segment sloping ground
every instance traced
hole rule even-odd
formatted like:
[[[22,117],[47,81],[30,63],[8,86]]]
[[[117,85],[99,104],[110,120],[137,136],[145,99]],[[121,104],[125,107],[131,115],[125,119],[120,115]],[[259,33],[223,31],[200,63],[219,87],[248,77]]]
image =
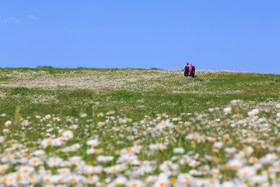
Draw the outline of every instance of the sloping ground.
[[[135,114],[142,116],[147,113],[153,113],[170,111],[170,113],[179,114],[183,112],[203,111],[212,106],[223,106],[233,99],[240,99],[247,101],[245,107],[249,108],[253,105],[260,102],[264,105],[273,105],[279,100],[280,82],[280,76],[271,74],[255,74],[234,72],[212,71],[197,71],[197,78],[185,78],[182,71],[166,70],[107,69],[109,70],[99,69],[21,69],[2,69],[0,79],[0,112],[14,113],[16,105],[21,105],[23,113],[44,113],[49,112],[70,114],[75,115],[82,111],[91,111],[91,102],[99,102],[99,110],[103,111],[114,110],[131,115]]]
[[[208,186],[280,186],[280,124],[279,75],[254,74],[230,72],[214,72],[210,71],[198,72],[195,79],[183,77],[181,71],[153,70],[122,70],[58,69],[51,68],[47,69],[2,69],[0,80],[1,88],[1,112],[8,114],[0,114],[0,186],[113,186],[142,187],[157,186],[163,187]]]

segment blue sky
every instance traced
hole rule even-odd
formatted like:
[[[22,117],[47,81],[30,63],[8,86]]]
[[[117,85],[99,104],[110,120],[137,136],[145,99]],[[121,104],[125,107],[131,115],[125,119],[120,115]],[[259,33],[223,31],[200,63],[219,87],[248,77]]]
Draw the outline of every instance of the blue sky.
[[[280,73],[280,0],[198,0],[100,0],[85,0],[81,1],[73,0],[0,0],[0,67],[33,67],[47,65],[57,67],[83,67],[106,68],[146,68],[181,69],[187,61],[194,64],[198,70],[224,70],[269,73]]]

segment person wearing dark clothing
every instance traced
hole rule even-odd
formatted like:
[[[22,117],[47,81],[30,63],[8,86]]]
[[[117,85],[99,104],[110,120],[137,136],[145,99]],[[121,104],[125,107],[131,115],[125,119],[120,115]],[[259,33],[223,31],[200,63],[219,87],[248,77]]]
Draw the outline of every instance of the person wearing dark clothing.
[[[189,63],[187,62],[183,70],[184,70],[184,75],[185,77],[189,76]]]
[[[195,76],[195,65],[194,67],[191,63],[191,66],[189,70],[190,76],[193,77]]]

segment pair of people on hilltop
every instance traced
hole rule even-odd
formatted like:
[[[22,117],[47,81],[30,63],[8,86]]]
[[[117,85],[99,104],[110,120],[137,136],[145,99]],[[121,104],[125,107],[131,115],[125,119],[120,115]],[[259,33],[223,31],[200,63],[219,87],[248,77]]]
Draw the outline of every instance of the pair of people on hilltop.
[[[195,65],[194,67],[192,63],[189,67],[189,63],[188,61],[184,67],[183,72],[184,70],[184,76],[187,77],[189,76],[194,77],[195,75]]]

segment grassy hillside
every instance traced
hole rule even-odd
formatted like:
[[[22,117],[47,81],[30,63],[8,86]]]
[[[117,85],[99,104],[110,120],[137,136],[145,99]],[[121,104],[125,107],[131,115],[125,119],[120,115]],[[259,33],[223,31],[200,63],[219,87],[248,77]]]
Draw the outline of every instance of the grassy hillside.
[[[185,78],[181,71],[162,70],[100,69],[57,69],[49,67],[32,69],[25,68],[17,69],[1,69],[0,86],[0,186],[80,186],[117,187],[121,186],[132,187],[147,187],[224,186],[280,186],[280,97],[280,75],[229,72],[197,71],[197,78]]]
[[[74,69],[60,69],[49,67],[42,67],[40,68],[12,68],[0,70],[0,111],[13,115],[15,111],[15,106],[20,105],[22,113],[26,115],[52,113],[77,116],[80,112],[91,113],[92,103],[99,101],[98,110],[103,112],[111,110],[139,119],[146,114],[153,114],[167,112],[171,114],[178,115],[184,112],[202,112],[211,107],[221,107],[227,105],[232,99],[240,99],[246,102],[244,107],[249,108],[255,107],[256,104],[264,106],[274,105],[279,100],[280,86],[280,75],[214,71],[197,71],[197,78],[183,78],[183,71],[167,70],[148,70],[126,69],[86,69],[82,68]]]

